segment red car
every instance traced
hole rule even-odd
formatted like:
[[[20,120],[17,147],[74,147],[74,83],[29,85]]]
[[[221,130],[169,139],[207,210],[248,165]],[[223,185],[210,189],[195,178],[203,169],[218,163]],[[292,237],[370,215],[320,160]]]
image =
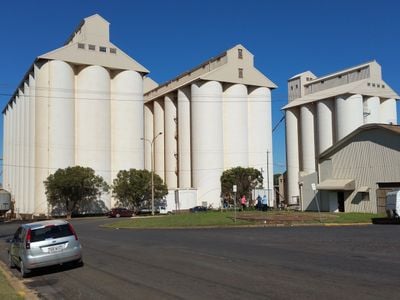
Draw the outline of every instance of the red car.
[[[124,217],[131,217],[135,215],[134,211],[126,208],[114,208],[110,210],[108,214],[109,217],[117,217],[115,218]]]

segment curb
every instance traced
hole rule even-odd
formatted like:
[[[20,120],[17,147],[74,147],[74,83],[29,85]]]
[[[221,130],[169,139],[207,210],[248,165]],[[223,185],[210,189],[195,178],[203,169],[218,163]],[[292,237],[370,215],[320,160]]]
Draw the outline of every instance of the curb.
[[[15,276],[12,273],[6,265],[5,263],[0,260],[0,268],[6,279],[11,286],[15,290],[17,294],[25,299],[30,300],[39,300],[39,299],[35,292],[27,288],[25,284],[19,279]]]

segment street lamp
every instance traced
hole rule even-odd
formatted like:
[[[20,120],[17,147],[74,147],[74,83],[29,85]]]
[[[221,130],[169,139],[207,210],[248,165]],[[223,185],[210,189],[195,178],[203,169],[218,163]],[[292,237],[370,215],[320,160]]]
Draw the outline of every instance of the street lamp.
[[[162,132],[160,132],[151,140],[145,138],[141,138],[141,140],[145,141],[149,143],[150,143],[151,151],[151,190],[152,194],[151,199],[151,213],[154,217],[154,153],[153,146],[155,141],[158,136],[162,135]]]

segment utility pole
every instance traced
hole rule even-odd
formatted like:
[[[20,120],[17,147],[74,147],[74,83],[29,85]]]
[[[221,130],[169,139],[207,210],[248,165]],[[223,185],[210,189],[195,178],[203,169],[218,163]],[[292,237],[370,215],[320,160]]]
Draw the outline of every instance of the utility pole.
[[[267,182],[268,198],[268,202],[267,205],[269,206],[268,204],[272,202],[269,201],[271,201],[270,188],[269,171],[269,150],[267,150],[267,171],[266,169],[267,173]]]
[[[154,152],[154,143],[157,137],[163,134],[160,132],[150,141],[149,139],[141,138],[141,140],[145,141],[150,143],[151,153],[151,213],[153,217],[155,213],[154,208],[154,166],[155,155]]]

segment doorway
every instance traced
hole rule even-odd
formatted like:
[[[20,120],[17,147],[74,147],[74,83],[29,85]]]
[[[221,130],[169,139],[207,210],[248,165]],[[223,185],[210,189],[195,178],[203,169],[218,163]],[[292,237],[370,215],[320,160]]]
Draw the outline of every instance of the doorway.
[[[344,192],[340,191],[339,190],[337,194],[338,200],[338,208],[339,212],[343,212],[345,211],[345,207],[344,202],[345,201],[344,196]]]

